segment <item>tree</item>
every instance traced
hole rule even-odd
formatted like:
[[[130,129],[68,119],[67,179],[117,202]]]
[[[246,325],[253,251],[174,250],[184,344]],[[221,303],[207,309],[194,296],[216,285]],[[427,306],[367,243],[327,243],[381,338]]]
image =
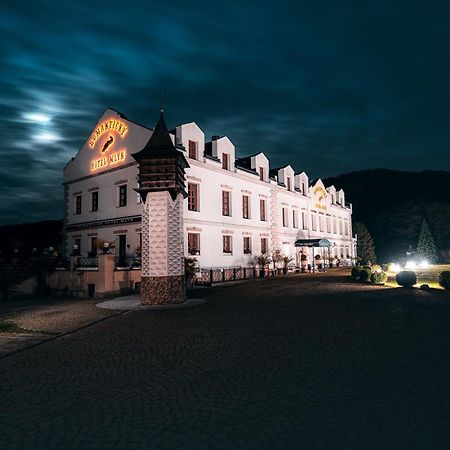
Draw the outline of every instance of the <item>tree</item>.
[[[433,263],[437,262],[438,258],[438,253],[436,245],[429,226],[427,220],[423,219],[422,225],[417,246],[416,253],[419,257],[425,258],[428,262]]]
[[[357,236],[357,255],[359,260],[364,264],[372,263],[372,264],[376,262],[376,258],[375,251],[374,241],[371,235],[364,224],[357,222],[354,226],[354,232]]]

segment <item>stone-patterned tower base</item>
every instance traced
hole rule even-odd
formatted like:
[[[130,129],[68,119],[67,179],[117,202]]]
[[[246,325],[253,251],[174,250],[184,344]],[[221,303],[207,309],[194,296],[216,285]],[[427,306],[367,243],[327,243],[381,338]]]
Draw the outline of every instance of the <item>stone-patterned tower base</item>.
[[[184,260],[183,229],[182,219],[183,215],[183,195],[179,192],[174,201],[168,191],[148,192],[142,211],[142,267],[141,290],[141,304],[157,304],[180,303],[185,301]]]

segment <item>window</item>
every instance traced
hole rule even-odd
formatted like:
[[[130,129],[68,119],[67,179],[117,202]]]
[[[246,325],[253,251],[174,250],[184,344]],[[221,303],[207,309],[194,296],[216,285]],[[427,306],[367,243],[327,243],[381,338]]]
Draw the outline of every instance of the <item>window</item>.
[[[229,154],[225,153],[223,153],[222,156],[222,168],[226,170],[229,170]]]
[[[302,194],[306,196],[307,194],[306,190],[306,186],[304,182],[302,182]]]
[[[229,191],[222,191],[222,215],[227,216],[231,216],[231,192]]]
[[[139,204],[143,201],[142,200],[140,193],[135,194],[137,195],[136,199],[136,203]]]
[[[290,192],[291,190],[291,178],[289,177],[287,177],[287,188]]]
[[[312,213],[311,218],[312,230],[315,231],[316,231],[316,217],[315,213]]]
[[[123,185],[119,186],[119,207],[122,207],[127,205],[127,185]]]
[[[91,211],[96,212],[94,211],[98,211],[98,191],[93,191],[91,195]]]
[[[194,159],[198,159],[197,146],[197,142],[196,142],[189,140],[188,147],[189,147],[188,152],[189,150],[189,158]]]
[[[92,256],[95,256],[97,253],[97,237],[92,237],[91,240],[91,252]]]
[[[80,215],[82,211],[82,197],[81,195],[77,195],[75,198],[75,214]]]
[[[348,223],[346,220],[344,223],[344,233],[347,237],[348,233],[349,235],[348,230],[349,232],[348,227]]]
[[[243,239],[243,253],[246,254],[251,254],[251,237],[247,236],[244,236]]]
[[[307,228],[307,219],[306,212],[304,211],[302,211],[302,227],[305,231]]]
[[[295,209],[293,209],[293,228],[298,228],[298,211]]]
[[[282,210],[282,223],[283,227],[288,227],[288,221],[287,212],[287,208],[283,207]]]
[[[242,200],[242,209],[243,217],[244,219],[248,219],[250,218],[249,203],[249,196],[245,195],[243,195]]]
[[[264,181],[264,167],[261,166],[259,169],[259,174],[261,182],[262,181]]]
[[[333,194],[331,197],[331,203],[334,204],[335,204],[335,198]]]
[[[322,233],[324,230],[324,217],[321,215],[319,215],[319,228]]]
[[[343,233],[343,225],[342,220],[339,220],[339,234],[342,235]]]
[[[326,221],[327,233],[331,233],[331,219],[328,215],[326,218]]]
[[[188,233],[188,254],[191,255],[200,255],[200,234],[198,233]]]
[[[336,219],[337,218],[333,217],[333,233],[336,234],[337,234],[337,226]]]
[[[231,254],[232,252],[232,236],[230,235],[223,235],[223,253]]]
[[[188,183],[188,210],[191,211],[199,211],[199,194],[198,196],[199,189],[199,185],[194,183]]]
[[[261,239],[261,253],[263,254],[267,254],[268,252],[268,239],[264,237],[262,238]]]
[[[264,199],[260,199],[260,220],[263,221],[267,221],[266,210],[266,200]]]

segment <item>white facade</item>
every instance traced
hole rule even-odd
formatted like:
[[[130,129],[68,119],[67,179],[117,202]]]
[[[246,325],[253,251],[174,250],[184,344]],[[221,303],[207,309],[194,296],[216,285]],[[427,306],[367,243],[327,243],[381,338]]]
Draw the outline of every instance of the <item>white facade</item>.
[[[294,264],[299,265],[299,252],[310,255],[308,249],[295,248],[294,244],[297,239],[327,238],[332,244],[331,255],[348,261],[355,256],[352,242],[351,205],[345,203],[344,191],[337,191],[333,186],[326,188],[320,179],[311,184],[304,172],[295,173],[290,165],[277,169],[270,169],[267,157],[262,153],[238,159],[232,141],[227,137],[216,137],[205,143],[204,133],[194,122],[176,127],[173,138],[178,150],[184,152],[190,166],[186,171],[186,190],[192,194],[184,202],[184,230],[185,254],[195,256],[201,267],[249,266],[264,250],[271,255],[276,249],[294,258]],[[114,243],[117,255],[121,250],[123,256],[134,257],[140,246],[141,220],[141,205],[139,197],[133,189],[137,187],[137,164],[131,155],[141,150],[150,138],[152,130],[130,121],[114,110],[107,109],[86,142],[64,170],[65,204],[65,252],[70,254],[74,245],[78,245],[81,255],[87,256],[95,244],[95,239]]]

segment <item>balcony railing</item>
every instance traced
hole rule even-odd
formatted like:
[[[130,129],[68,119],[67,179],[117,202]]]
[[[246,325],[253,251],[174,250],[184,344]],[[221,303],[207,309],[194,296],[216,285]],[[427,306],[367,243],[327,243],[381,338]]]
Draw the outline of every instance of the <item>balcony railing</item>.
[[[98,258],[96,257],[78,257],[77,259],[77,263],[76,268],[80,269],[97,268],[98,268]]]
[[[123,268],[132,269],[136,268],[137,269],[141,268],[141,258],[139,257],[126,257],[124,258],[116,258],[115,263],[116,268]]]

